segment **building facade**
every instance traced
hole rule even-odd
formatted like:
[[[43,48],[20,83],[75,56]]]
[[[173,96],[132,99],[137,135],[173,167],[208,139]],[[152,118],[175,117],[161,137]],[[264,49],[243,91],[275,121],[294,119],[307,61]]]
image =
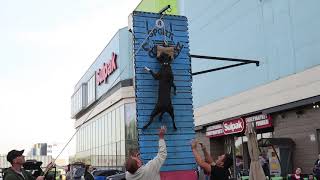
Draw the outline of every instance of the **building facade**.
[[[316,8],[320,5],[319,1],[309,1],[305,2],[288,0],[282,1],[271,0],[247,1],[229,0],[231,1],[204,1],[200,3],[192,1],[180,1],[180,13],[188,17],[191,54],[256,60],[260,61],[260,66],[249,65],[193,76],[193,97],[195,109],[195,122],[198,138],[202,139],[211,150],[211,154],[215,156],[226,151],[230,151],[230,147],[235,146],[235,154],[245,156],[246,152],[242,145],[246,140],[243,133],[245,128],[246,120],[257,120],[256,125],[260,123],[261,127],[258,132],[258,138],[290,138],[294,143],[290,173],[293,167],[302,167],[304,173],[311,173],[319,151],[319,138],[320,120],[318,116],[320,94],[318,90],[320,86],[319,79],[320,68],[319,64],[320,24],[318,20],[320,13]],[[192,71],[194,72],[232,64],[232,62],[207,60],[203,59],[192,59]],[[268,117],[267,120],[259,119],[259,117]],[[275,173],[280,173],[275,169]]]
[[[133,84],[132,79],[133,75],[131,54],[132,40],[127,28],[124,28],[119,30],[75,86],[75,91],[72,97],[72,116],[75,120],[75,128],[77,129],[76,140],[76,154],[74,160],[91,164],[96,167],[123,167],[126,154],[126,149],[137,146],[137,140],[135,120],[135,110]]]
[[[36,145],[35,143],[31,149],[29,154],[33,156],[47,156],[48,154],[48,147],[47,143],[37,143]]]
[[[258,139],[267,138],[288,138],[294,142],[290,167],[289,171],[298,166],[303,168],[305,173],[310,173],[317,155],[320,151],[319,132],[320,126],[319,113],[320,91],[319,64],[320,24],[317,18],[320,14],[317,8],[320,4],[318,1],[294,1],[290,0],[280,1],[273,0],[241,1],[237,0],[221,1],[211,1],[207,0],[200,2],[180,0],[175,2],[177,6],[173,11],[188,18],[190,49],[190,54],[259,60],[261,66],[249,65],[193,76],[192,89],[195,112],[194,116],[197,135],[207,146],[214,157],[221,153],[233,151],[236,156],[247,157],[244,129],[247,122],[255,122],[258,130]],[[97,166],[122,166],[129,145],[135,146],[137,135],[135,121],[135,105],[133,85],[133,70],[131,56],[132,38],[125,27],[118,32],[80,80],[75,87],[75,92],[72,98],[72,117],[76,120],[75,127],[79,130],[77,134],[77,150],[76,159],[83,160]],[[191,59],[192,65],[192,72],[196,72],[222,66],[231,65],[233,62],[207,60],[203,59]],[[281,173],[281,169],[275,163],[274,174]],[[112,61],[115,57],[117,62],[116,69]],[[245,159],[244,166],[248,167],[249,161]],[[269,149],[265,149],[265,153],[270,154]],[[140,8],[147,5],[141,3]],[[273,155],[268,160],[273,160]]]

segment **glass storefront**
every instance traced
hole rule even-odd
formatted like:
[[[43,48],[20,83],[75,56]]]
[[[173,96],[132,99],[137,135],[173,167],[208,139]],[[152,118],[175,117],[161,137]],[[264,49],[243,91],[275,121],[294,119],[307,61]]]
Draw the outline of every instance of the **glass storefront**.
[[[122,168],[125,160],[126,152],[126,146],[129,147],[129,146],[133,148],[137,141],[137,136],[135,120],[135,104],[133,103],[121,105],[111,111],[107,109],[103,112],[86,123],[82,125],[76,136],[76,155],[75,160],[78,161],[93,165],[95,167],[100,167],[105,168],[109,167],[116,168]]]
[[[234,136],[235,147],[236,167],[237,175],[239,174],[237,173],[245,174],[249,172],[250,164],[250,158],[248,150],[248,143],[247,145],[248,140],[246,136]],[[273,133],[271,132],[266,132],[268,133],[263,133],[257,134],[257,140],[259,140],[262,138],[271,138],[273,137]],[[260,149],[260,154],[267,154],[267,152],[264,152],[263,149]]]

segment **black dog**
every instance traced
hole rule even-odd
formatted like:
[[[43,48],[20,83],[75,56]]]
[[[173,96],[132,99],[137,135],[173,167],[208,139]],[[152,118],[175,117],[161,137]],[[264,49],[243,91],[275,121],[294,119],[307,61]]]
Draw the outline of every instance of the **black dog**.
[[[157,46],[157,60],[160,62],[161,66],[160,70],[158,73],[154,73],[153,71],[146,67],[145,68],[146,71],[150,72],[154,79],[159,80],[158,99],[157,103],[154,109],[151,114],[149,121],[143,128],[144,129],[145,129],[151,124],[154,119],[154,117],[160,114],[160,121],[162,121],[162,117],[165,112],[169,113],[172,119],[174,129],[177,129],[174,119],[174,112],[171,100],[171,87],[175,88],[174,89],[174,94],[176,94],[176,87],[174,83],[174,78],[170,64],[173,59],[174,55],[174,47],[165,47]]]

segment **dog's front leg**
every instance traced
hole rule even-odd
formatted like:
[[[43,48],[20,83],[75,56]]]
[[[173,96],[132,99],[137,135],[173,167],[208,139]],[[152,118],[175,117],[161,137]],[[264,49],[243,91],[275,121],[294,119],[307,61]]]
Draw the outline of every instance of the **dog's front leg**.
[[[159,80],[160,74],[159,73],[155,73],[150,69],[148,67],[144,67],[145,71],[150,72],[154,79]]]

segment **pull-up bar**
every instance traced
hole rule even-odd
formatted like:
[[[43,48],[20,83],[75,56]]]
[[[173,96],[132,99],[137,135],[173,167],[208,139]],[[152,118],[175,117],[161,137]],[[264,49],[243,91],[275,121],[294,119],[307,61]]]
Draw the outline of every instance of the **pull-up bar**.
[[[255,66],[259,66],[259,63],[261,62],[254,60],[240,59],[234,58],[218,57],[210,56],[194,55],[190,55],[191,58],[208,59],[215,60],[228,61],[237,62],[241,62],[236,64],[221,67],[207,70],[196,72],[191,74],[194,75],[192,76],[202,74],[215,71],[221,70],[225,69],[239,66],[248,64],[252,64],[253,63],[257,65]]]
[[[159,14],[162,14],[166,11],[171,8],[170,5],[165,6],[163,9],[162,8],[159,12]]]

